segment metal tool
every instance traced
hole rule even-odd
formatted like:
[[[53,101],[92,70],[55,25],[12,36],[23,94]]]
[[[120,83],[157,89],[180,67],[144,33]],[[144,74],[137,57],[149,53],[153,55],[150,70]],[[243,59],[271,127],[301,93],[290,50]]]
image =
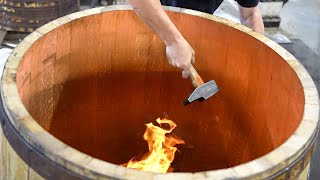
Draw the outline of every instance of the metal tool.
[[[201,102],[209,98],[215,94],[219,91],[219,89],[215,81],[213,80],[209,81],[205,83],[204,82],[193,66],[191,66],[190,71],[190,78],[193,85],[196,88],[186,100],[185,99],[184,105],[187,105],[195,101],[199,101]]]

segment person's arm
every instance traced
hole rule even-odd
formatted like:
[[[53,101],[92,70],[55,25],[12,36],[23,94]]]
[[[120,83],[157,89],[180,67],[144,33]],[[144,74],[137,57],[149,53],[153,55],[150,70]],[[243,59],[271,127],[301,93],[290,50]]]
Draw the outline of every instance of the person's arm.
[[[159,0],[129,0],[135,12],[142,18],[145,23],[157,33],[164,42],[166,46],[166,53],[169,63],[170,64],[183,70],[182,75],[185,78],[189,77],[191,64],[195,59],[195,55],[194,51],[187,41],[184,38],[169,18],[163,9],[161,5]]]
[[[242,24],[250,28],[259,33],[264,34],[264,26],[261,14],[260,9],[258,6],[258,5],[254,7],[242,7],[240,4],[239,6],[240,18],[241,24]]]

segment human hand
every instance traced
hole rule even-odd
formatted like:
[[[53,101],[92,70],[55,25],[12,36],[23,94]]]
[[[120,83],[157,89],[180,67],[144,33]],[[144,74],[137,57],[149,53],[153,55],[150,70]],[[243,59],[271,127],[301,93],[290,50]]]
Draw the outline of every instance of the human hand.
[[[182,77],[184,78],[188,78],[190,74],[191,63],[194,63],[195,61],[195,53],[193,49],[185,39],[181,39],[171,44],[166,46],[166,54],[169,64],[175,67],[182,69]]]

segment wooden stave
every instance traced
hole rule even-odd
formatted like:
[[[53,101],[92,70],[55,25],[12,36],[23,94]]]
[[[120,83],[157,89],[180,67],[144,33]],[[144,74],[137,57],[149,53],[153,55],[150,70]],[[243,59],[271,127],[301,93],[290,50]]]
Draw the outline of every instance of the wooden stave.
[[[299,151],[291,152],[290,156],[285,157],[286,159],[278,163],[273,164],[272,169],[267,171],[259,171],[251,165],[257,165],[265,163],[265,158],[275,157],[276,151],[278,155],[283,154],[287,148],[288,144],[298,142],[296,137],[292,137],[280,147],[268,154],[251,162],[231,168],[222,170],[199,173],[181,173],[159,174],[140,172],[112,165],[113,166],[97,161],[96,163],[102,167],[106,164],[105,168],[114,168],[117,170],[105,174],[101,173],[103,168],[89,168],[87,173],[79,171],[82,165],[76,164],[67,167],[69,170],[77,172],[87,177],[94,178],[124,178],[122,175],[126,174],[126,178],[131,179],[135,179],[139,177],[150,178],[194,179],[195,178],[201,179],[212,178],[243,178],[247,179],[268,178],[277,179],[285,173],[287,178],[288,170],[287,166],[295,165],[298,158],[303,159],[308,152],[314,147],[314,138],[316,135],[316,122],[318,121],[319,111],[318,95],[314,83],[306,71],[296,59],[290,54],[284,50],[278,45],[261,35],[247,28],[237,24],[202,13],[190,10],[177,8],[165,7],[166,10],[200,16],[209,19],[215,20],[226,25],[228,25],[253,36],[266,44],[286,60],[296,72],[307,92],[305,92],[306,103],[304,119],[300,125],[294,136],[301,136],[301,124],[308,122],[312,122],[313,124],[312,131],[309,137],[303,137],[308,139],[307,140]],[[121,10],[131,10],[131,8],[127,6],[113,6],[106,8],[99,8],[76,13],[59,19],[46,25],[30,35],[30,37],[26,38],[24,46],[19,47],[23,52],[37,39],[56,27],[82,17],[106,11]],[[13,72],[8,71],[8,77],[7,82],[14,81],[15,80],[9,77],[15,74]],[[28,134],[28,129],[25,129],[20,132],[23,136]],[[42,146],[37,142],[28,142],[31,144]],[[63,163],[72,163],[67,161],[68,157],[65,157],[61,160],[67,160]],[[315,113],[310,118],[308,113]],[[52,160],[53,158],[51,154],[47,157]],[[280,170],[285,170],[282,174],[277,173],[282,171]],[[74,152],[74,148],[69,150]],[[278,161],[275,158],[273,162]],[[10,57],[14,59],[18,57]],[[316,103],[313,99],[317,99]],[[89,161],[96,161],[94,159]],[[255,173],[248,173],[251,171]]]
[[[7,179],[25,179],[24,175],[28,175],[28,179],[70,179],[81,180],[85,178],[65,169],[65,168],[48,159],[41,153],[37,150],[29,146],[29,145],[17,132],[9,121],[4,111],[2,101],[0,103],[0,141],[0,148],[1,156],[5,158],[1,161],[0,157],[0,164],[3,169],[0,168],[0,178]],[[12,163],[19,167],[25,167],[29,172],[17,172],[19,170],[9,170]],[[6,144],[6,147],[1,147],[1,145]],[[14,163],[10,160],[7,159],[14,159]]]

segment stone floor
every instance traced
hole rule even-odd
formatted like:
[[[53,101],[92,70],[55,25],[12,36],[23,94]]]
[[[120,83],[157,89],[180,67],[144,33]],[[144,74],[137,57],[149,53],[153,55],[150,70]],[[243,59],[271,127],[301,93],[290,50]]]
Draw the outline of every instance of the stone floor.
[[[295,38],[300,39],[305,43],[316,53],[320,56],[320,0],[291,0],[285,4],[281,12],[280,16],[282,20],[280,26],[281,29],[290,35],[291,38]]]

